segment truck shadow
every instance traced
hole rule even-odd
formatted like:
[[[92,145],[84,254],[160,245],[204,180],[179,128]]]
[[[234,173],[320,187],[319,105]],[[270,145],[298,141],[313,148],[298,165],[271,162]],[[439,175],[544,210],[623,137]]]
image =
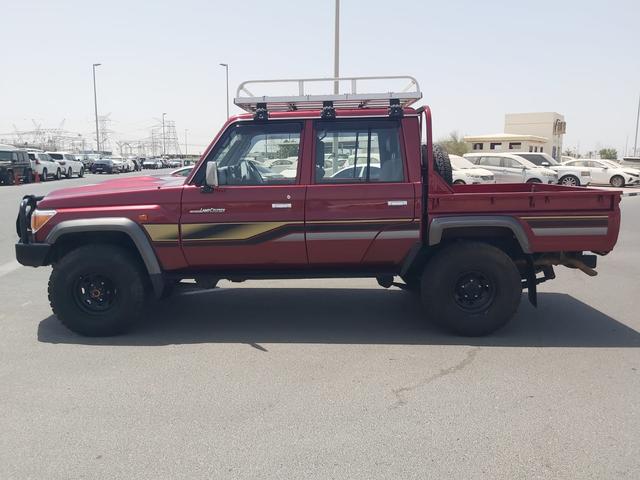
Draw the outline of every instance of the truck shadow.
[[[533,308],[524,297],[517,315],[505,328],[490,336],[479,338],[458,337],[442,331],[425,320],[417,296],[397,289],[368,289],[224,288],[211,291],[184,293],[150,307],[143,322],[132,332],[124,336],[105,338],[87,338],[76,335],[61,325],[53,315],[41,321],[38,330],[38,341],[49,343],[137,346],[207,343],[246,343],[261,348],[259,344],[280,343],[377,344],[557,347],[640,347],[640,333],[567,294],[555,293],[540,293],[538,309]]]

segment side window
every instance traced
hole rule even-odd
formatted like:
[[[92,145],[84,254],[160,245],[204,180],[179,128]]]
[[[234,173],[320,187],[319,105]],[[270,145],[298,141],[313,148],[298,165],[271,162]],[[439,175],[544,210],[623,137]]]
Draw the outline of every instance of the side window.
[[[519,165],[514,159],[508,158],[502,158],[502,166],[506,168],[517,168],[520,166]]]
[[[266,124],[237,124],[230,127],[223,136],[207,159],[207,162],[216,160],[218,168],[218,178],[220,185],[252,185],[275,184],[292,184],[296,182],[299,166],[300,144],[302,123],[271,122]],[[204,174],[204,167],[199,172],[200,183]]]
[[[501,158],[499,157],[482,157],[481,162],[478,164],[482,165],[494,167],[500,167],[501,165]]]
[[[375,121],[318,122],[315,126],[315,183],[354,183],[401,182],[405,180],[404,167],[400,146],[399,124],[394,121],[385,120]]]

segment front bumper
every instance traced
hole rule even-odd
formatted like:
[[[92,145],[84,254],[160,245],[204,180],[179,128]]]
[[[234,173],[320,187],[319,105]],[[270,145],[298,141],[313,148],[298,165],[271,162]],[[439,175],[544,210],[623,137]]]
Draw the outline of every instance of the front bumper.
[[[18,234],[19,240],[15,245],[16,258],[19,263],[26,266],[40,266],[47,265],[49,253],[51,249],[51,245],[44,243],[32,243],[33,237],[30,226],[31,215],[37,206],[37,202],[44,198],[31,195],[25,195],[20,205],[18,217],[16,221],[16,233]]]
[[[49,253],[51,249],[51,245],[44,243],[23,243],[19,242],[15,244],[16,259],[21,265],[36,267],[49,264],[48,259]]]

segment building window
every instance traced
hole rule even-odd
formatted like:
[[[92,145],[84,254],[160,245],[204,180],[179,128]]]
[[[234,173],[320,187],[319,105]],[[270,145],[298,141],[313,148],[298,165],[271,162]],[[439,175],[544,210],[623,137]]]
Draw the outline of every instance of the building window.
[[[521,149],[522,145],[521,142],[510,142],[509,145],[509,149],[512,150],[517,150]]]
[[[502,145],[502,143],[500,142],[493,142],[491,143],[490,144],[490,150],[500,150]]]
[[[474,143],[472,149],[475,150],[483,150],[483,143]]]
[[[543,152],[543,148],[542,145],[540,148],[540,152]]]
[[[533,146],[529,146],[529,152],[533,152]]]

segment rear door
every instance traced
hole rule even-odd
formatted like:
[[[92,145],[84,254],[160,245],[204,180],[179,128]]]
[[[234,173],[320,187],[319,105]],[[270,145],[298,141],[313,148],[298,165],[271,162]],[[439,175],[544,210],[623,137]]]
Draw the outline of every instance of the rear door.
[[[415,222],[414,187],[407,179],[407,169],[402,147],[402,132],[399,120],[363,118],[348,120],[316,121],[314,125],[314,161],[313,177],[307,190],[306,213],[306,238],[309,263],[315,266],[348,266],[398,263],[419,237],[419,223]]]
[[[496,182],[500,183],[504,183],[508,182],[508,180],[503,167],[502,166],[501,157],[484,155],[476,162],[477,165],[490,171],[494,174]]]
[[[201,268],[240,268],[273,269],[306,265],[307,259],[304,237],[304,214],[305,186],[299,184],[302,135],[303,122],[285,122],[274,121],[266,123],[249,122],[233,124],[227,129],[195,176],[192,185],[185,186],[181,206],[180,237],[186,259],[191,266]],[[293,159],[292,167],[297,173],[292,179],[264,169],[262,165],[281,158]],[[204,182],[204,173],[208,161],[217,161],[220,186],[207,193],[200,187]]]

